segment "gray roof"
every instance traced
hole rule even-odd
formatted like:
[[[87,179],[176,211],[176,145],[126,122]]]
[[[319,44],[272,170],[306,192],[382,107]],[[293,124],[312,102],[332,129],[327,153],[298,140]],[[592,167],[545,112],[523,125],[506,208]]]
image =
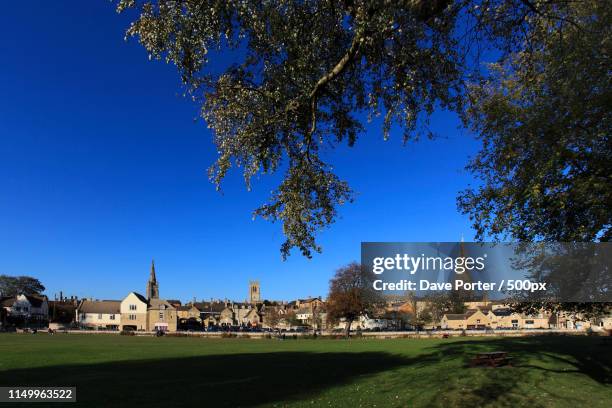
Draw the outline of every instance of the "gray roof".
[[[43,303],[46,299],[43,297],[38,296],[34,295],[25,295],[25,296],[28,301],[33,307],[37,307],[37,308],[41,307]]]
[[[136,292],[130,292],[132,293],[141,301],[147,304],[149,303],[147,299],[142,295]]]
[[[114,300],[92,301],[87,300],[83,300],[81,304],[79,305],[78,310],[79,313],[87,313],[110,314],[120,314],[120,309],[121,301]]]
[[[512,315],[513,311],[511,309],[503,308],[499,308],[492,311],[492,312],[494,315],[499,317],[508,316]]]
[[[226,306],[224,302],[197,302],[192,305],[201,312],[208,312],[219,313],[223,310],[224,310]]]
[[[148,305],[148,310],[176,310],[174,306],[173,306],[165,300],[161,299],[153,298],[149,300]]]
[[[464,320],[466,317],[466,315],[462,314],[447,314],[444,316],[446,316],[448,320]]]

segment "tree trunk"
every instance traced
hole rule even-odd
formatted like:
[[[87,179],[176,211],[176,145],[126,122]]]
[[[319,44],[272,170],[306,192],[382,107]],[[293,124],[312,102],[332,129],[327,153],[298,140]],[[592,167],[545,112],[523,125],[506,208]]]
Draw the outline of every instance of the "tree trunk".
[[[352,322],[352,320],[348,320],[345,326],[345,337],[348,339],[350,336],[350,329]]]

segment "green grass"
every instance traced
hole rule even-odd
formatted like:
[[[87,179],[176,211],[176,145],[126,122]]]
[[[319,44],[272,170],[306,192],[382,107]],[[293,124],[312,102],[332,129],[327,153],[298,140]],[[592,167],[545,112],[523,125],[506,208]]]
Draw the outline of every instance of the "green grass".
[[[104,407],[138,406],[199,407],[237,406],[424,407],[612,407],[612,347],[600,338],[586,337],[555,337],[364,340],[270,340],[132,337],[97,335],[45,335],[2,334],[0,338],[0,386],[59,385],[77,387],[78,405]],[[507,350],[513,358],[513,366],[497,368],[469,368],[466,363],[474,352]]]

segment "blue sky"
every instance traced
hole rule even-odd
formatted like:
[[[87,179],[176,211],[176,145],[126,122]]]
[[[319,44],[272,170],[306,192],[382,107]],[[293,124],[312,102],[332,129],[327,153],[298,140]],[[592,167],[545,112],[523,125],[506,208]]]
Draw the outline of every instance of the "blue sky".
[[[260,279],[264,298],[286,299],[327,294],[329,279],[340,265],[360,258],[360,241],[457,241],[462,233],[468,241],[474,236],[468,218],[456,212],[455,195],[472,180],[463,169],[468,157],[476,152],[478,144],[466,131],[459,131],[456,116],[443,112],[435,113],[431,126],[441,137],[403,146],[399,131],[385,143],[379,126],[370,126],[353,148],[341,147],[325,155],[357,193],[356,201],[341,208],[339,221],[319,236],[324,251],[309,261],[296,252],[284,263],[278,251],[283,240],[281,225],[252,219],[251,211],[265,201],[279,177],[254,179],[253,190],[247,193],[239,171],[228,175],[221,195],[208,180],[206,170],[216,157],[209,131],[197,117],[198,107],[182,96],[178,76],[173,66],[151,61],[135,40],[123,41],[130,16],[117,15],[110,1],[12,2],[3,5],[0,28],[0,274],[35,276],[42,280],[50,297],[61,290],[66,294],[106,299],[121,298],[133,290],[144,292],[151,258],[155,258],[162,297],[186,300],[216,298],[245,299],[249,279]]]

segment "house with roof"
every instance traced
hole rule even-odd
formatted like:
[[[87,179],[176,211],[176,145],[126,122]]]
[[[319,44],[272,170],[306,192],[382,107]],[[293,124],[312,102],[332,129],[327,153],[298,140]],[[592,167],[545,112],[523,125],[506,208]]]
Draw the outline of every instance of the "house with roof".
[[[120,302],[121,323],[120,330],[157,331],[168,331],[173,332],[177,330],[177,311],[175,307],[167,301],[159,298],[159,284],[156,277],[155,265],[152,261],[149,280],[146,287],[146,297],[136,292],[131,292]]]
[[[81,328],[101,330],[118,330],[121,322],[121,314],[120,309],[121,301],[115,300],[104,300],[100,301],[90,300],[82,300],[78,305],[75,312],[76,324]]]
[[[220,324],[221,317],[221,313],[225,310],[227,306],[227,302],[217,301],[211,301],[209,302],[197,302],[193,303],[191,313],[200,320],[205,327],[214,326]]]
[[[76,310],[80,302],[67,299],[62,299],[60,296],[60,300],[49,301],[49,328],[56,330],[71,327],[76,321]]]
[[[27,295],[22,294],[15,296],[6,296],[0,298],[0,307],[2,312],[0,314],[2,317],[0,323],[6,324],[10,326],[27,327],[42,327],[47,325],[48,319],[48,301],[46,296],[38,295]]]
[[[251,308],[249,311],[242,316],[240,323],[245,326],[251,326],[253,327],[261,325],[262,321],[261,315],[258,312],[257,308]]]
[[[525,315],[514,311],[507,307],[498,307],[494,308],[488,307],[477,307],[473,309],[468,309],[464,314],[445,314],[441,320],[440,325],[441,329],[457,330],[488,329],[546,329],[550,327],[548,314],[543,313],[539,313],[535,315]]]
[[[304,323],[306,323],[312,318],[313,314],[313,312],[311,308],[304,306],[302,306],[295,311],[295,314],[296,318]]]
[[[131,292],[120,302],[121,326],[120,324],[121,330],[130,330],[147,331],[149,326],[148,323],[148,300],[143,296],[135,292]]]
[[[450,313],[444,314],[441,320],[440,325],[442,329],[448,329],[452,330],[463,329],[471,330],[476,329],[482,329],[491,328],[491,318],[490,314],[491,310],[488,308],[476,308],[474,309],[468,309],[465,313],[459,314],[452,314]]]
[[[465,329],[465,314],[455,314],[447,313],[443,315],[443,316],[440,322],[440,328],[447,330],[452,330]]]
[[[233,308],[226,306],[221,312],[219,318],[219,325],[224,326],[230,326],[235,325],[236,321],[235,320],[235,316]]]
[[[136,292],[130,292],[120,303],[121,323],[120,330],[153,331],[166,331],[173,332],[177,330],[177,313],[176,308],[166,301],[162,299],[154,298],[148,299]]]
[[[0,298],[0,303],[5,311],[6,319],[22,324],[38,326],[41,325],[46,325],[48,318],[48,301],[46,296],[36,295],[29,295],[22,294],[15,296]]]
[[[183,319],[198,318],[199,313],[196,313],[193,308],[192,304],[189,304],[185,305],[175,306],[175,308],[177,312],[177,318],[179,319]]]

